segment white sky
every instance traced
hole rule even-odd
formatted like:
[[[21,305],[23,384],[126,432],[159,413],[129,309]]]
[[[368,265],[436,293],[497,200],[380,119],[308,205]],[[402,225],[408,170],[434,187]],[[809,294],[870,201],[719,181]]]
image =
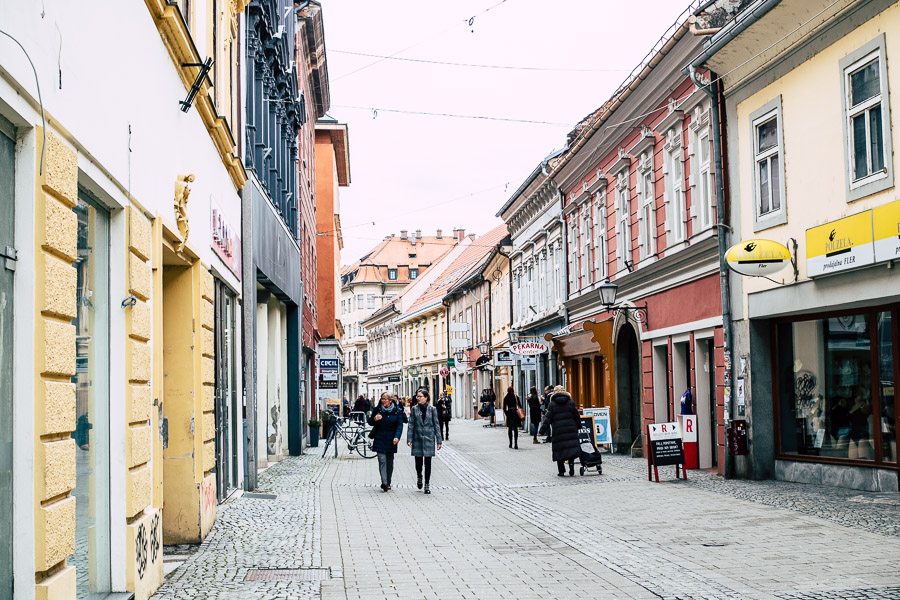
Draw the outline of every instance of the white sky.
[[[368,0],[322,0],[332,108],[328,115],[349,125],[351,186],[341,189],[341,216],[344,243],[342,265],[361,257],[386,235],[405,229],[433,236],[438,227],[449,235],[454,226],[481,235],[501,222],[494,215],[544,157],[564,145],[566,134],[577,122],[605,101],[687,6],[690,0],[465,0],[396,0],[387,3]],[[396,57],[472,64],[598,70],[594,72],[559,72],[489,69],[417,63],[388,59],[352,74],[347,74],[379,59],[345,54],[337,51],[392,55],[403,49]],[[564,123],[560,126],[391,113],[381,109],[374,119],[371,108],[486,116]],[[472,27],[465,22],[475,14]]]

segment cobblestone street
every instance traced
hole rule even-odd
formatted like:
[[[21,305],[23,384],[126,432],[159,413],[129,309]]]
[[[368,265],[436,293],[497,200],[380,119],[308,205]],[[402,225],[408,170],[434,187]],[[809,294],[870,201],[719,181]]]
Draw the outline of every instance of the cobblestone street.
[[[533,445],[527,436],[520,437],[520,451],[507,449],[506,429],[483,429],[479,423],[453,421],[451,437],[434,462],[431,497],[416,490],[413,463],[405,446],[397,458],[393,490],[381,492],[376,463],[341,451],[338,459],[320,457],[321,452],[284,460],[260,475],[260,490],[276,498],[236,497],[220,507],[216,526],[199,550],[172,574],[154,598],[323,598],[327,599],[416,598],[774,598],[789,599],[900,598],[897,558],[900,553],[900,496],[777,482],[724,481],[706,473],[690,472],[688,482],[674,481],[671,467],[661,471],[662,484],[647,482],[645,461],[616,456],[605,458],[604,474],[557,478],[547,445]]]

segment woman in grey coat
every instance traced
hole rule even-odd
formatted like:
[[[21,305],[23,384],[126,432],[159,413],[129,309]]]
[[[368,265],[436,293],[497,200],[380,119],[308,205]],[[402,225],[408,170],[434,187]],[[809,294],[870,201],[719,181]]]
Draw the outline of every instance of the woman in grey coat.
[[[417,476],[417,487],[422,490],[423,484],[423,465],[424,467],[424,494],[430,494],[431,461],[436,449],[441,450],[442,439],[437,411],[434,407],[428,404],[429,394],[426,389],[420,388],[416,393],[417,405],[411,407],[407,432],[407,442],[415,461]]]

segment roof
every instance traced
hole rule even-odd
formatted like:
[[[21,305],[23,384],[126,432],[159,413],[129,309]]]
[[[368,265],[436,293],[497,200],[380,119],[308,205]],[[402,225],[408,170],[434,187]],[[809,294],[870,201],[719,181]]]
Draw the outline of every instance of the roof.
[[[351,283],[381,283],[402,284],[409,283],[404,279],[387,281],[381,270],[383,268],[395,268],[399,266],[407,266],[420,269],[420,274],[442,256],[455,246],[456,240],[451,236],[443,236],[439,238],[431,236],[416,237],[414,244],[412,235],[404,239],[392,234],[381,241],[367,254],[351,265],[341,268],[342,277],[357,272]]]
[[[490,254],[497,244],[507,236],[508,232],[505,224],[502,224],[477,239],[464,250],[411,306],[409,310],[404,313],[403,318],[409,317],[441,303],[444,297],[451,287],[472,271],[476,269],[483,259]]]

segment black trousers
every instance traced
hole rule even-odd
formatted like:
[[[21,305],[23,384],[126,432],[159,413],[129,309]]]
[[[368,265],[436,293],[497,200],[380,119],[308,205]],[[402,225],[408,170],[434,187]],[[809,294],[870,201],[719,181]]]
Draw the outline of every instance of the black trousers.
[[[445,440],[449,438],[449,426],[450,420],[440,420],[440,427],[441,433]]]
[[[431,469],[432,463],[432,457],[422,457],[414,456],[417,475],[420,479],[423,475],[423,462],[424,464],[424,481],[426,484],[430,482]]]
[[[509,443],[511,444],[515,443],[517,446],[518,436],[518,427],[508,427],[508,431]]]
[[[574,458],[568,459],[568,461],[564,460],[557,461],[558,471],[561,475],[565,473],[565,463],[568,462],[570,470],[574,470]]]

